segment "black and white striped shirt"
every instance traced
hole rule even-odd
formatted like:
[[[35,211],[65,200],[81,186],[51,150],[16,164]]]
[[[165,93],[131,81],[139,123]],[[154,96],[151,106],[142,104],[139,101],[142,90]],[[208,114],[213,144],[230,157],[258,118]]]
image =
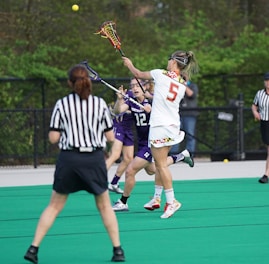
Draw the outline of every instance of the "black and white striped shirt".
[[[110,131],[113,127],[111,116],[107,105],[103,99],[95,96],[90,95],[88,100],[81,100],[79,96],[75,93],[72,93],[57,101],[52,114],[50,124],[50,131],[57,131],[61,132],[61,135],[59,143],[59,149],[66,150],[71,148],[90,147],[96,147],[101,148],[106,146],[106,139],[103,132]]]
[[[269,121],[269,94],[266,93],[266,89],[262,89],[257,92],[254,99],[253,104],[257,106],[261,117],[261,120],[265,121]]]

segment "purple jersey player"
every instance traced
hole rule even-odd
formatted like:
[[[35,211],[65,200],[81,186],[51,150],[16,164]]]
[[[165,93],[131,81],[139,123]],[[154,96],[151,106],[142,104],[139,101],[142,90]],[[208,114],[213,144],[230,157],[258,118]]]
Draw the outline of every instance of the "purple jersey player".
[[[117,168],[116,172],[114,176],[109,184],[108,188],[110,191],[122,194],[123,190],[120,188],[119,183],[120,178],[133,158],[134,154],[134,148],[133,121],[133,117],[130,110],[116,115],[112,112],[110,113],[114,116],[113,121],[115,140],[111,150],[110,155],[107,159],[106,162],[107,169],[110,169],[112,165],[115,161],[119,159],[122,152],[122,159],[120,163]],[[132,96],[132,91],[127,91],[128,96]]]

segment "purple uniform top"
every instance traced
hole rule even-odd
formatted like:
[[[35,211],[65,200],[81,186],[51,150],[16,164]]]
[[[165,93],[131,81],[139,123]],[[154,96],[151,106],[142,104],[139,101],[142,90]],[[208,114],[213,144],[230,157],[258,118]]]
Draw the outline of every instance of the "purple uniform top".
[[[113,121],[114,127],[122,127],[130,131],[132,130],[133,122],[133,117],[130,111],[129,111],[116,115],[114,115]],[[134,96],[133,95],[131,91],[129,89],[126,94],[130,97]]]
[[[134,144],[133,126],[134,120],[131,111],[128,111],[117,115],[113,114],[113,123],[115,138],[123,143],[124,146],[133,146]],[[132,92],[130,91],[127,92],[128,96],[132,96]]]
[[[128,104],[130,110],[133,116],[136,128],[137,133],[138,143],[140,145],[148,145],[149,124],[150,113],[146,113],[145,110],[140,108],[140,107],[128,100],[124,103]],[[140,104],[145,105],[150,103],[148,99],[144,99],[144,101]]]

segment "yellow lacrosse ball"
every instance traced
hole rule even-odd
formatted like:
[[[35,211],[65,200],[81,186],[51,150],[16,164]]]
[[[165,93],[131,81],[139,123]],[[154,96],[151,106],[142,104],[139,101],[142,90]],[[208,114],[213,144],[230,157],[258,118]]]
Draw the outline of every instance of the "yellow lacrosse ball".
[[[228,163],[230,161],[228,159],[224,159],[223,161],[224,163]]]
[[[79,10],[79,6],[77,4],[73,4],[75,5],[72,5],[72,10],[76,12],[77,11]]]

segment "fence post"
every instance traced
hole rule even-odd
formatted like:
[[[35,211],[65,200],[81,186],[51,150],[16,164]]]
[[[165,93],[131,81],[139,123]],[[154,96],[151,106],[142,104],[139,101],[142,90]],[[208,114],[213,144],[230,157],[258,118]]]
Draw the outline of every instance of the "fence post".
[[[48,152],[47,145],[47,138],[46,121],[46,114],[45,110],[46,106],[45,107],[46,98],[46,94],[45,90],[46,82],[43,78],[42,80],[41,86],[42,100],[42,116],[43,132],[43,150],[46,155],[47,155],[47,150]]]
[[[38,128],[37,130],[38,123],[37,120],[37,111],[35,108],[34,113],[34,148],[33,153],[34,151],[33,156],[34,168],[37,168],[38,150],[38,146],[37,133]]]
[[[237,135],[237,160],[244,160],[245,158],[244,139],[244,97],[242,93],[241,92],[238,96],[238,106],[237,110],[238,114]]]

